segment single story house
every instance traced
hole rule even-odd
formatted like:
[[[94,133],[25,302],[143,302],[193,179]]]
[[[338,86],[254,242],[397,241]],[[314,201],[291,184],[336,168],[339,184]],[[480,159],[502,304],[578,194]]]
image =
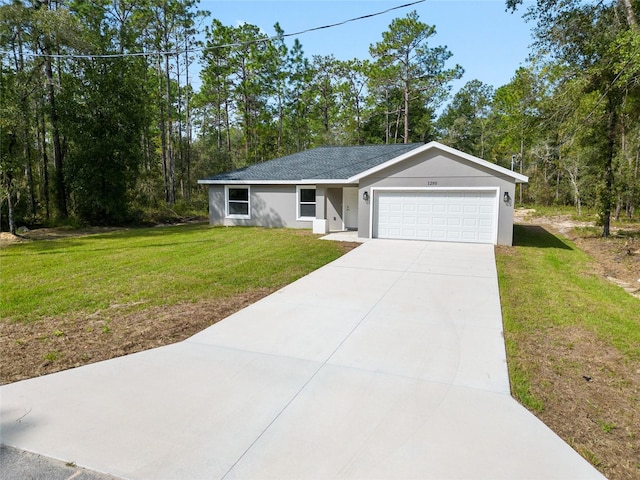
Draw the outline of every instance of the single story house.
[[[436,142],[424,143],[339,147],[320,147],[202,179],[197,182],[208,186],[210,223],[214,225],[312,228],[315,233],[356,229],[359,237],[486,243],[511,245],[513,237],[513,203],[516,183],[527,183],[528,177]]]

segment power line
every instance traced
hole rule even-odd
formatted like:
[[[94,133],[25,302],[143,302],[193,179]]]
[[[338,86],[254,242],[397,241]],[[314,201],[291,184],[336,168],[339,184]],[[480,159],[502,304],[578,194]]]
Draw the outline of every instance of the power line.
[[[206,47],[198,47],[185,49],[166,51],[142,52],[138,52],[111,54],[49,54],[30,52],[24,52],[23,56],[42,58],[71,59],[103,59],[133,57],[162,56],[201,52],[205,50],[215,50],[223,48],[238,47],[267,42],[283,38],[297,36],[316,31],[333,28],[354,22],[382,15],[397,10],[413,6],[426,1],[427,0],[417,0],[412,2],[389,8],[385,10],[352,18],[336,23],[315,27],[292,33],[286,33],[281,35],[269,36],[246,42],[231,43]],[[0,50],[0,54],[10,56],[11,52],[4,50]]]

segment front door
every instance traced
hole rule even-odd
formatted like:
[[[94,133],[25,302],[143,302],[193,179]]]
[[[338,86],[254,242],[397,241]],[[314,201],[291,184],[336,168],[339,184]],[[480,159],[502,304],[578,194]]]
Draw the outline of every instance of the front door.
[[[345,229],[350,230],[357,230],[358,226],[358,188],[352,187],[347,187],[343,189],[343,204],[344,212],[343,214]]]

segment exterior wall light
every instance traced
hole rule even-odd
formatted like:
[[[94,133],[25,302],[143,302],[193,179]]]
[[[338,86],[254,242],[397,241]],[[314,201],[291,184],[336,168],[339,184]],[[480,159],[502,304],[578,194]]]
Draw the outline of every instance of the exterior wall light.
[[[509,204],[511,202],[511,198],[509,194],[509,192],[505,191],[503,197],[503,199],[505,204]]]
[[[365,202],[368,202],[369,200],[369,193],[366,191],[364,191],[362,197]]]

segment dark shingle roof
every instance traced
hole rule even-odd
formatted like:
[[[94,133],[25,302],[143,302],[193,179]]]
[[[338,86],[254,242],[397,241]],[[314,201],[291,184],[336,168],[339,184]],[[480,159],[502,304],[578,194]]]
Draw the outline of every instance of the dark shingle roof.
[[[382,164],[424,144],[418,143],[406,144],[375,145],[340,147],[320,147],[290,155],[210,177],[205,180],[213,181],[286,181],[309,180],[341,180],[346,179]]]

